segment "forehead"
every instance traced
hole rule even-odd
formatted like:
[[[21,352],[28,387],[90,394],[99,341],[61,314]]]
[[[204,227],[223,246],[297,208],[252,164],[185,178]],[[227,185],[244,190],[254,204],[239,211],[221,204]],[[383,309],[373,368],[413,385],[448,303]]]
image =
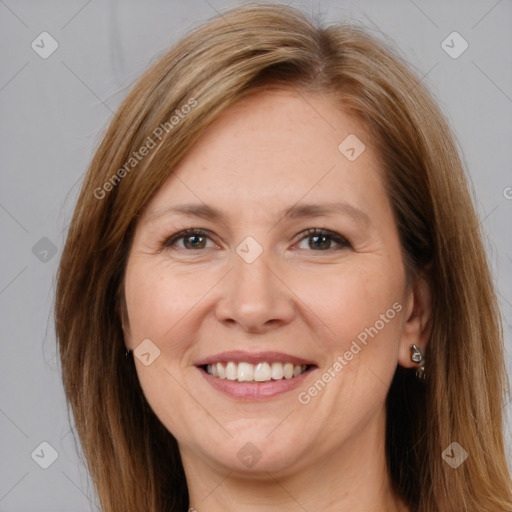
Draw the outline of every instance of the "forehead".
[[[224,209],[234,205],[250,208],[279,203],[287,204],[306,199],[309,204],[344,199],[358,203],[363,193],[382,193],[377,158],[371,143],[359,121],[345,112],[332,96],[300,92],[293,89],[273,89],[252,94],[228,108],[211,124],[176,167],[154,196],[146,211],[151,214],[177,200],[204,202]],[[347,139],[359,154],[356,159],[348,159],[346,153]]]

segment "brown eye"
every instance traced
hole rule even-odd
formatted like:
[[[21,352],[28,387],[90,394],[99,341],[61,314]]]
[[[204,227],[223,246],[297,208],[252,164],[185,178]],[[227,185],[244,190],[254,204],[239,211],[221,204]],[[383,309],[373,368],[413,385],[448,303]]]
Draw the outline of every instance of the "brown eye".
[[[189,229],[175,234],[164,241],[163,246],[165,248],[171,248],[176,247],[182,249],[189,250],[206,249],[206,242],[209,238],[208,234],[204,231],[199,229]],[[183,239],[183,245],[181,246],[177,244]]]
[[[333,249],[339,249],[345,247],[351,247],[350,243],[345,238],[339,234],[331,231],[317,228],[311,228],[303,232],[299,241],[308,240],[308,247],[317,252],[324,252]],[[337,243],[338,247],[332,247],[332,242]]]

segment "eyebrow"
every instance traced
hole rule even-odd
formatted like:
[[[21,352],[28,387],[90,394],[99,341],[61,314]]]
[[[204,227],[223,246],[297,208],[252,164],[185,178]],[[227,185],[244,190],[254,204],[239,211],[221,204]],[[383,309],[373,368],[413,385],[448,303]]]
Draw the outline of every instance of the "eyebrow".
[[[349,216],[358,222],[367,225],[371,225],[370,218],[365,212],[350,204],[345,202],[333,202],[329,203],[314,204],[308,203],[295,204],[281,211],[278,217],[280,219],[284,218],[290,220],[308,217],[317,217],[336,213],[340,213]],[[189,216],[221,221],[225,224],[225,214],[220,210],[207,204],[193,203],[175,205],[156,212],[147,219],[146,222],[152,222],[164,216],[172,214]]]

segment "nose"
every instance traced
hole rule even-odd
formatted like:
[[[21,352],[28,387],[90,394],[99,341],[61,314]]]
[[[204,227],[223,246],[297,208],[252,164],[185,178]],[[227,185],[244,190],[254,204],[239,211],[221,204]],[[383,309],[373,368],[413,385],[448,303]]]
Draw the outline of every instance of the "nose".
[[[222,286],[216,309],[216,315],[219,321],[225,324],[230,324],[248,332],[259,332],[263,333],[287,324],[291,322],[295,314],[293,292],[286,284],[276,265],[271,265],[265,251],[254,261],[249,263],[237,254],[233,254],[233,268],[222,282]]]

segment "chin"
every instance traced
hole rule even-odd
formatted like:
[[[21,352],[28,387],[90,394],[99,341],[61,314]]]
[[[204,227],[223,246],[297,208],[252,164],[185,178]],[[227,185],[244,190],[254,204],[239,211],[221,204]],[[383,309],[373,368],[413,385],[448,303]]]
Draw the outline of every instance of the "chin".
[[[268,472],[274,473],[287,472],[303,459],[303,450],[298,450],[297,444],[291,442],[290,436],[281,437],[277,435],[269,436],[266,431],[257,435],[253,435],[249,432],[242,436],[235,436],[231,439],[223,440],[225,449],[221,452],[211,453],[211,444],[206,448],[209,452],[209,457],[218,465],[229,471],[240,474],[245,474],[254,476],[259,474],[268,478]],[[216,446],[222,446],[221,442]]]

